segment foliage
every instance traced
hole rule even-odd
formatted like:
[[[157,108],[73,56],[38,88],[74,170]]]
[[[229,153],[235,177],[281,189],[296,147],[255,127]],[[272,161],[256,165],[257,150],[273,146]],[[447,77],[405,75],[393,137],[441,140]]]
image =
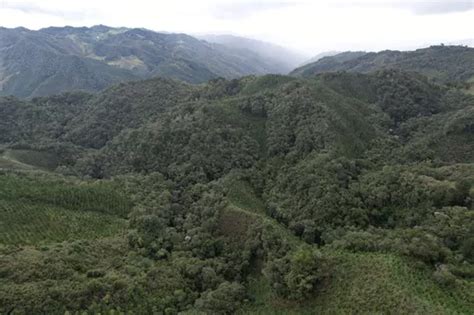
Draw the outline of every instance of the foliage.
[[[472,115],[473,98],[452,87],[434,84],[420,75],[396,70],[386,70],[370,74],[332,73],[305,80],[281,76],[249,77],[237,80],[216,79],[199,87],[162,79],[118,85],[96,95],[74,94],[23,101],[12,98],[1,99],[0,167],[21,169],[0,174],[0,214],[3,222],[0,273],[1,312],[32,313],[96,312],[157,313],[201,312],[225,314],[248,310],[335,313],[469,313],[473,305],[473,213],[474,185]]]
[[[231,314],[235,312],[239,307],[242,300],[244,296],[244,289],[242,285],[236,283],[222,282],[217,289],[209,292],[206,292],[201,298],[196,301],[197,308],[215,314]]]

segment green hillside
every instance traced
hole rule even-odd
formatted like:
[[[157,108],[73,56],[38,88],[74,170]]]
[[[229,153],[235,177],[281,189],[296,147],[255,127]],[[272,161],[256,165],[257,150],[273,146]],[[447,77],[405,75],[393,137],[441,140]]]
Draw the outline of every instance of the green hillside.
[[[205,84],[193,85],[165,79],[157,79],[119,84],[94,95],[73,93],[23,100],[12,97],[0,98],[0,313],[39,314],[151,314],[470,314],[474,308],[474,98],[459,86],[436,83],[423,75],[392,68],[368,73],[337,72],[302,78],[276,75],[212,80]]]
[[[105,185],[93,185],[84,183],[80,185],[69,183],[61,179],[53,179],[46,175],[26,175],[10,173],[3,173],[0,179],[0,209],[1,225],[0,242],[4,245],[19,245],[44,244],[84,238],[92,238],[108,236],[123,232],[126,227],[126,217],[131,208],[131,202],[113,192],[112,188]]]
[[[465,82],[472,78],[474,74],[474,48],[462,46],[446,46],[442,45],[411,51],[392,51],[388,50],[375,53],[346,52],[333,56],[323,58],[313,63],[306,65],[294,70],[291,75],[303,77],[307,77],[326,72],[333,72],[342,71],[367,73],[385,69],[396,69],[408,71],[414,71],[430,77],[439,82]]]

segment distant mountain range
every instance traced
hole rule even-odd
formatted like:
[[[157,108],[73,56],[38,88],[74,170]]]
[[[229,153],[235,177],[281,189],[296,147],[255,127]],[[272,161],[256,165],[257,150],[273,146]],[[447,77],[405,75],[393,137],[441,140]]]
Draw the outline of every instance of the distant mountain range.
[[[384,69],[397,69],[409,71],[415,71],[427,76],[440,82],[447,82],[468,81],[474,79],[474,48],[462,46],[451,46],[439,45],[413,51],[397,51],[387,50],[376,53],[372,52],[368,53],[364,52],[346,52],[332,56],[323,58],[313,63],[308,64],[294,70],[291,74],[295,76],[308,77],[319,73],[344,71],[366,73]]]
[[[287,74],[298,66],[304,63],[307,59],[307,57],[303,55],[283,47],[270,43],[238,36],[228,35],[200,35],[199,38],[211,43],[221,44],[231,49],[240,51],[243,53],[246,51],[256,54],[268,63],[268,66],[274,69],[273,73]]]
[[[158,77],[168,78],[198,84],[220,77],[231,79],[249,75],[288,74],[305,77],[324,72],[345,71],[366,73],[389,68],[420,72],[441,82],[456,81],[468,81],[474,77],[474,49],[462,46],[437,46],[405,52],[388,50],[380,52],[324,52],[308,60],[305,56],[276,45],[256,40],[230,35],[202,35],[197,38],[184,34],[160,33],[140,28],[115,28],[100,25],[92,27],[51,27],[35,31],[24,28],[9,29],[0,27],[0,96],[10,95],[25,98],[50,95],[70,91],[99,91],[116,83]]]
[[[290,62],[296,55],[283,62],[282,54],[269,45],[249,40],[253,45],[244,45],[249,49],[244,49],[236,43],[211,43],[183,34],[159,33],[144,29],[114,28],[100,25],[89,28],[85,27],[52,27],[34,31],[23,28],[8,29],[0,27],[0,95],[14,95],[20,97],[43,96],[73,90],[98,91],[115,83],[158,76],[180,80],[192,83],[201,83],[217,77],[232,78],[253,74],[257,75],[269,73],[288,73],[297,63]],[[243,43],[247,39],[239,39]],[[214,42],[219,42],[216,37]]]

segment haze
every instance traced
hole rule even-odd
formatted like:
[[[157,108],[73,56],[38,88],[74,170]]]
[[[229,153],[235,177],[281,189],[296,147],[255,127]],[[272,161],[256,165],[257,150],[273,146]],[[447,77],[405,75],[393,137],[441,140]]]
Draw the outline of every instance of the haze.
[[[111,26],[142,27],[157,31],[178,32],[193,34],[232,34],[275,43],[295,50],[310,56],[322,51],[335,50],[360,50],[409,49],[442,43],[462,42],[473,38],[474,20],[474,1],[467,0],[409,1],[384,0],[380,1],[369,1],[327,0],[317,1],[303,0],[299,1],[277,0],[258,1],[214,0],[186,1],[182,0],[166,1],[150,1],[140,0],[130,1],[90,0],[74,1],[44,0],[40,1],[0,0],[0,26],[9,27],[24,27],[35,29],[51,26],[88,26],[103,24]]]

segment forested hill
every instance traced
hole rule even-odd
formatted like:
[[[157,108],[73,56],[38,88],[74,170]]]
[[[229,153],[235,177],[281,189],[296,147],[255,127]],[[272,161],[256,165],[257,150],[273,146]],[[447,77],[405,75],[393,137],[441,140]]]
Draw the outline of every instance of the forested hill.
[[[10,29],[0,28],[0,95],[13,95],[21,97],[41,96],[76,90],[99,91],[115,83],[158,76],[182,80],[193,83],[200,83],[216,77],[233,78],[251,74],[281,73],[287,71],[279,62],[247,50],[234,49],[223,45],[209,43],[184,34],[171,34],[159,33],[144,29],[113,28],[105,26],[95,26],[90,28],[54,27],[33,31],[23,28]]]
[[[474,48],[462,46],[430,46],[432,47],[410,51],[394,51],[388,50],[375,53],[364,53],[348,52],[333,56],[323,58],[317,62],[306,65],[295,70],[291,73],[292,75],[306,77],[325,72],[345,71],[367,73],[384,69],[397,69],[409,71],[415,71],[441,82],[456,82],[474,80]]]
[[[73,93],[22,100],[8,96],[0,100],[0,313],[115,313],[294,314],[400,313],[405,314],[470,314],[474,308],[474,98],[452,87],[436,84],[420,74],[391,69],[369,73],[328,73],[307,78],[273,75],[227,80],[218,78],[200,86],[159,78],[143,81],[122,83],[97,94]]]
[[[233,158],[229,155],[227,159],[234,159],[242,152],[247,152],[256,159],[260,155],[286,154],[297,148],[300,155],[319,150],[326,151],[330,148],[355,155],[364,152],[373,137],[384,137],[397,134],[411,140],[413,135],[406,127],[422,123],[427,124],[421,132],[433,123],[438,124],[437,117],[444,117],[449,125],[434,127],[444,138],[458,133],[470,137],[469,117],[472,104],[472,97],[444,86],[431,83],[422,75],[394,70],[384,70],[372,74],[328,73],[308,80],[282,76],[247,77],[239,80],[215,79],[204,85],[192,85],[176,81],[159,78],[116,85],[96,95],[84,93],[68,93],[56,96],[35,98],[30,101],[21,101],[11,97],[1,99],[1,142],[6,143],[23,143],[28,146],[53,143],[70,145],[88,149],[110,149],[117,144],[123,149],[131,135],[142,133],[152,136],[159,129],[158,136],[179,134],[183,139],[199,137],[200,132],[210,134],[212,129],[192,133],[195,124],[219,129],[222,133],[217,139],[229,137],[233,126],[241,126],[236,130],[258,134],[258,144],[248,140],[258,147],[237,150]],[[463,152],[456,159],[467,161],[471,160],[470,142],[466,141]],[[241,123],[245,125],[254,121],[257,128],[265,128],[265,133],[242,129]],[[178,142],[166,142],[169,147],[157,154],[157,158],[162,158],[164,153],[179,147]],[[144,135],[137,138],[145,146],[161,144],[156,138],[148,141]],[[450,151],[440,146],[436,158],[441,159]],[[134,167],[144,171],[154,170],[145,167],[134,162]],[[247,143],[244,138],[226,149]],[[147,151],[141,146],[140,159],[145,159]],[[450,122],[451,113],[459,123]],[[206,139],[213,141],[211,135],[206,135]],[[122,159],[116,162],[123,164],[127,159]],[[409,144],[401,141],[402,146]],[[181,131],[175,133],[175,127]],[[198,150],[195,154],[204,154]]]

